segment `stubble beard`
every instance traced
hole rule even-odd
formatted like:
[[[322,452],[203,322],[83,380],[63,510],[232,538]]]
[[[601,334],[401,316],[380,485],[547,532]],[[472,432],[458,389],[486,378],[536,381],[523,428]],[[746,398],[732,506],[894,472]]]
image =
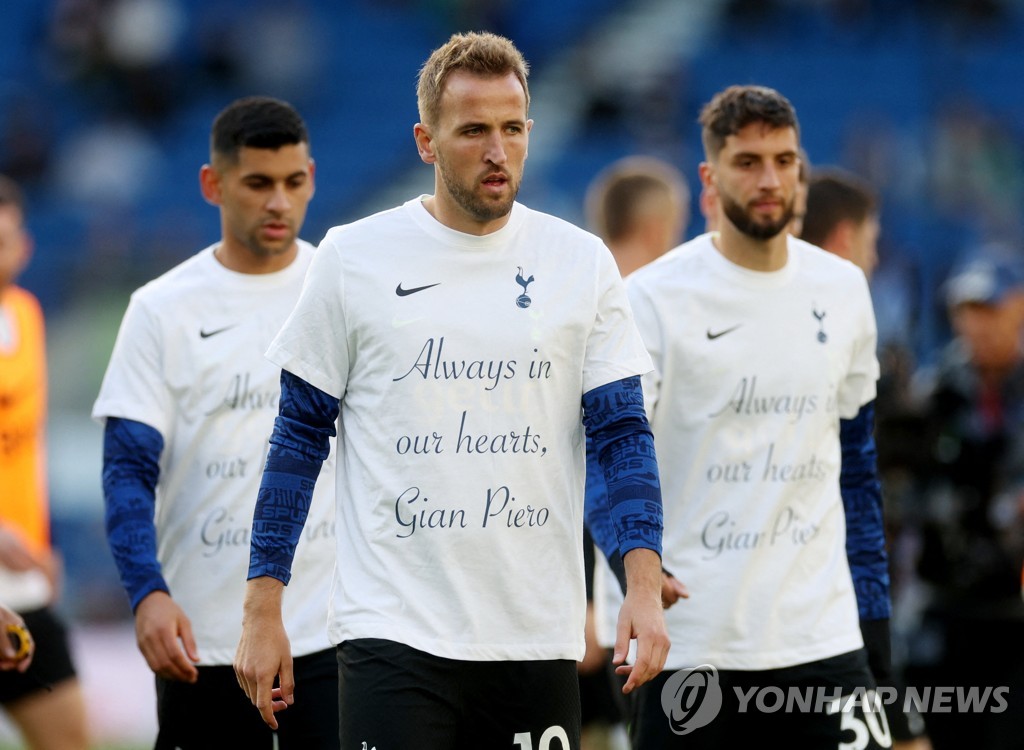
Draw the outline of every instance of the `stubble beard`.
[[[258,228],[247,237],[246,246],[255,257],[264,258],[269,258],[282,255],[286,253],[291,249],[295,242],[297,237],[296,233],[290,232],[283,241],[270,244],[261,241],[260,236],[261,228]]]
[[[785,207],[781,217],[777,220],[768,222],[759,222],[742,206],[731,198],[720,191],[719,197],[723,213],[734,226],[742,233],[754,239],[762,241],[772,239],[789,226],[794,214],[794,202],[790,201]]]
[[[518,194],[520,184],[513,176],[509,175],[507,184],[510,189],[509,197],[500,201],[486,200],[477,195],[472,186],[461,182],[446,167],[445,161],[438,154],[438,167],[447,190],[458,206],[475,220],[481,222],[490,222],[504,217],[508,215]]]

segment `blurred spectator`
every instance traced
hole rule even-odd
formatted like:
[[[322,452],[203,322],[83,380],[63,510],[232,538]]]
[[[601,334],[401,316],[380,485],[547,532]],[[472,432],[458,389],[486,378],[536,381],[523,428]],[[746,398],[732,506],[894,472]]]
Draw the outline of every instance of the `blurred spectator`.
[[[213,60],[232,72],[235,78],[233,84],[241,89],[284,98],[300,104],[314,99],[323,92],[318,82],[327,72],[319,66],[323,63],[327,43],[307,0],[293,0],[283,3],[260,0],[248,6],[244,15],[234,11],[223,16],[222,34],[214,43],[220,46],[219,60]]]
[[[53,4],[46,31],[45,44],[49,63],[57,77],[63,80],[78,80],[90,74],[98,64],[102,46],[102,33],[101,28],[103,11],[109,0],[56,0]]]
[[[50,168],[53,145],[53,121],[49,103],[31,90],[17,93],[6,101],[2,110],[0,130],[0,171],[27,189],[41,182]]]
[[[178,0],[59,0],[54,7],[47,32],[47,45],[50,59],[58,76],[66,81],[87,87],[94,103],[109,111],[130,115],[148,123],[158,123],[182,103],[187,79],[177,47],[184,33],[186,17]]]
[[[1024,538],[1024,278],[1017,252],[990,245],[956,268],[943,289],[954,336],[935,367],[921,373],[920,426],[917,441],[924,451],[913,467],[919,515],[917,570],[923,590],[922,619],[910,653],[908,683],[935,686],[1009,687],[1003,712],[933,712],[927,717],[935,749],[971,747],[977,750],[1024,748],[1024,737],[1019,723],[1024,711],[1024,606],[1020,593]]]
[[[909,210],[922,211],[921,194],[925,188],[930,164],[925,152],[926,144],[920,131],[884,110],[869,106],[853,109],[843,122],[838,162],[845,165],[872,185],[883,198],[906,204]]]
[[[56,183],[70,200],[80,205],[94,205],[126,206],[139,205],[140,201],[156,188],[163,159],[162,151],[147,131],[126,118],[108,118],[81,132],[61,149],[56,167]]]
[[[159,124],[180,105],[185,89],[186,78],[177,48],[185,26],[184,13],[177,0],[107,0],[113,2],[102,24],[105,60],[111,84],[125,110],[147,123]]]
[[[929,158],[933,171],[933,189],[939,210],[960,218],[984,235],[1003,236],[1020,236],[1022,228],[1019,208],[1024,200],[1024,150],[1009,123],[982,107],[966,93],[948,98],[940,109],[934,123]]]
[[[193,21],[195,29],[195,50],[199,83],[214,88],[223,88],[235,85],[238,79],[241,63],[232,43],[224,43],[231,38],[238,17],[232,0],[209,0],[196,10]]]

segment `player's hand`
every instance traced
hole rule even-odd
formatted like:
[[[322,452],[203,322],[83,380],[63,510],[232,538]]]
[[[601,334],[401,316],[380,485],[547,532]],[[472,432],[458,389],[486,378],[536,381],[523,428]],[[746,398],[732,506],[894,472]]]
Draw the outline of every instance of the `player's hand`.
[[[31,663],[34,653],[35,645],[30,633],[25,627],[22,617],[15,612],[0,605],[0,670],[16,670],[20,672],[25,672]]]
[[[190,622],[183,609],[165,591],[154,591],[146,596],[138,605],[135,612],[136,637],[139,648],[151,670],[157,675],[165,679],[194,683],[198,678],[198,672],[195,666],[199,657]]]
[[[294,703],[294,691],[295,685],[290,644],[281,616],[282,583],[272,578],[264,577],[250,580],[247,585],[246,598],[243,607],[242,632],[234,661],[236,679],[269,728],[276,730],[279,726],[275,714]]]
[[[670,643],[664,618],[664,609],[661,597],[662,574],[659,555],[649,549],[635,549],[627,553],[624,559],[627,575],[627,589],[625,599],[619,614],[613,658],[616,674],[628,676],[622,690],[626,695],[654,677],[662,671],[668,654]],[[626,663],[630,642],[636,639],[636,656],[632,665]]]
[[[689,598],[690,595],[688,590],[684,584],[667,571],[662,570],[662,580],[661,595],[663,608],[667,609],[677,602],[681,598]]]

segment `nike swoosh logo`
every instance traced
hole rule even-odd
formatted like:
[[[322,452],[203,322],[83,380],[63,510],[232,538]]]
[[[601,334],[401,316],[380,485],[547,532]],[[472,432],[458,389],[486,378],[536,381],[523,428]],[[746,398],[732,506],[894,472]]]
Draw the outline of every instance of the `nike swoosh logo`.
[[[729,333],[738,329],[743,324],[738,324],[736,325],[718,332],[713,332],[709,329],[707,330],[706,335],[708,340],[714,340]]]
[[[205,339],[218,334],[234,328],[238,324],[232,325],[208,331],[201,329],[199,333],[201,338]]]
[[[396,288],[396,294],[399,296],[405,296],[434,287],[440,284],[440,282],[436,283],[407,289],[402,288],[401,282]]]

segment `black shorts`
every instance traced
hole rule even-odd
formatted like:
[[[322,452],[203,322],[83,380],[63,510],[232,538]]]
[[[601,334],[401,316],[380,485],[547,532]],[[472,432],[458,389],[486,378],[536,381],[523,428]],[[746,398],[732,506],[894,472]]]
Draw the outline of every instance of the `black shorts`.
[[[467,661],[438,657],[390,640],[358,639],[342,643],[338,648],[340,671],[342,748],[416,748],[420,750],[578,750],[580,743],[580,703],[576,662],[571,660],[513,661]]]
[[[49,687],[77,676],[72,657],[66,627],[51,607],[20,613],[35,643],[35,652],[28,670],[22,674],[14,670],[0,671],[0,704],[7,705],[29,695],[44,691]]]
[[[891,736],[882,704],[875,692],[875,684],[863,649],[822,660],[785,668],[756,671],[721,670],[714,674],[709,670],[698,673],[665,672],[635,691],[630,737],[633,748],[685,748],[689,750],[720,748],[775,747],[805,750],[879,749],[891,747]]]
[[[274,746],[274,733],[264,722],[260,714],[239,685],[232,666],[200,666],[197,683],[192,684],[156,677],[157,713],[159,727],[155,750],[219,750],[223,748],[245,748],[249,750],[271,750]],[[293,658],[293,667],[296,684],[294,704],[276,714],[279,726],[276,732],[280,750],[335,750],[339,749],[338,670],[335,650],[331,648],[312,654]]]

